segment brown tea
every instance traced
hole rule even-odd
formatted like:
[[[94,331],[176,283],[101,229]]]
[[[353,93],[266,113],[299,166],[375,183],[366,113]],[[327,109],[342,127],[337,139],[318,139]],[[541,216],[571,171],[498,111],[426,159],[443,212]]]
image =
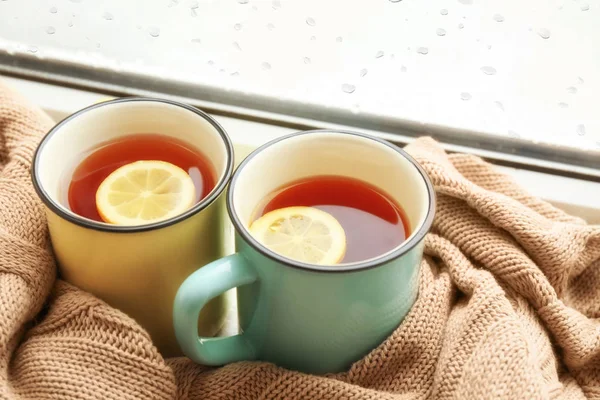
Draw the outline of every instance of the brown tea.
[[[359,262],[382,255],[398,246],[410,235],[408,223],[404,212],[400,206],[374,186],[357,179],[337,176],[316,176],[295,182],[284,188],[274,193],[265,200],[264,206],[260,207],[255,215],[256,219],[273,210],[294,206],[306,206],[318,208],[330,214],[338,220],[346,233],[346,253],[341,263]]]
[[[215,174],[211,165],[207,158],[196,149],[184,142],[168,136],[156,134],[136,134],[123,137],[110,142],[95,150],[84,159],[75,169],[68,190],[68,201],[70,209],[78,215],[101,222],[103,221],[96,208],[96,192],[105,178],[121,166],[137,161],[150,160],[165,161],[180,167],[189,174],[193,181],[196,191],[196,202],[202,200],[215,186]]]

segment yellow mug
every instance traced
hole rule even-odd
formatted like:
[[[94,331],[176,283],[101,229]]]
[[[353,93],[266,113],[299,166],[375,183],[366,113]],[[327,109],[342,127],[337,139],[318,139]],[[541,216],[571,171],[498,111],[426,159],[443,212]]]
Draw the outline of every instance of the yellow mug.
[[[96,104],[81,110],[63,120],[50,130],[40,143],[34,155],[32,174],[33,184],[46,209],[49,231],[61,278],[98,297],[129,315],[148,331],[155,344],[165,357],[182,354],[175,338],[172,319],[173,302],[178,288],[189,275],[200,267],[226,255],[230,247],[231,227],[225,217],[223,192],[229,182],[234,164],[233,147],[224,129],[210,116],[191,106],[161,99],[143,98],[124,98]],[[184,213],[165,221],[137,226],[118,226],[95,221],[76,214],[69,208],[67,196],[72,173],[77,166],[91,151],[114,139],[138,133],[157,133],[178,139],[185,142],[205,155],[216,173],[216,185],[208,195]],[[199,331],[202,336],[214,336],[223,326],[227,305],[225,296],[215,299],[199,318]]]

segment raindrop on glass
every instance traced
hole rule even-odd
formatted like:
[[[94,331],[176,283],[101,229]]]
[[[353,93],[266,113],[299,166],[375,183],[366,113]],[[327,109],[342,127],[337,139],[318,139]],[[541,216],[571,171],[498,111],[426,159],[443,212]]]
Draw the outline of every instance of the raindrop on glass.
[[[441,9],[440,12],[441,15],[448,15],[448,10],[446,9]]]
[[[271,68],[271,67],[270,63],[266,62],[263,62],[261,65],[262,69],[265,70],[270,70]]]
[[[46,33],[51,35],[54,34],[55,34],[56,30],[54,27],[50,26],[48,27],[47,27],[45,31],[46,31]]]
[[[355,86],[351,84],[345,83],[346,84],[342,84],[341,89],[342,87],[342,91],[349,94],[353,93],[356,89],[356,87]]]
[[[310,37],[310,39],[311,41],[315,41],[316,39],[316,35],[315,37],[314,35]]]
[[[114,16],[110,13],[108,12],[106,12],[102,15],[103,19],[108,20],[108,21],[113,20]]]
[[[376,58],[380,58],[384,56],[384,52],[382,51],[378,51],[375,55]]]
[[[216,63],[212,60],[209,60],[208,63],[209,66],[212,66]]]
[[[580,8],[582,12],[583,11],[588,11],[590,7],[589,4],[585,3],[583,4],[582,4]]]
[[[584,79],[582,77],[578,77],[578,82],[579,84],[583,84],[584,83]]]
[[[344,39],[340,36],[339,36],[337,37],[336,38],[336,42],[341,43],[343,40]]]
[[[315,20],[311,17],[308,17],[306,20],[306,24],[310,26],[315,26],[316,24]]]
[[[280,0],[273,0],[272,4],[272,8],[276,10],[280,9],[281,8],[281,4]]]
[[[273,23],[269,23],[268,25],[267,23],[267,27],[269,30],[273,30],[275,27],[275,25]]]
[[[239,76],[239,72],[237,71],[235,71],[229,74],[232,76]]]
[[[241,4],[246,4],[250,1],[248,0],[238,0],[238,3]]]
[[[50,13],[55,14],[56,14],[58,10],[57,11],[57,7],[51,7],[49,10]]]
[[[585,126],[582,124],[578,124],[580,125],[577,125],[576,131],[579,136],[582,136],[586,134]]]
[[[551,35],[550,31],[548,29],[544,28],[539,28],[537,32],[540,37],[544,39],[549,39]]]
[[[242,24],[238,23],[237,22],[234,26],[234,28],[236,31],[240,31],[242,28]]]
[[[487,49],[490,50],[491,50],[492,46],[493,45],[487,45]]]
[[[444,29],[440,28],[439,27],[436,31],[436,35],[440,36],[444,36],[446,35],[446,31]]]
[[[558,105],[559,108],[568,108],[569,104],[568,106],[568,103],[563,102],[559,102]]]
[[[38,47],[33,45],[28,47],[27,51],[33,54],[37,53],[38,51]]]
[[[360,70],[360,77],[363,77],[367,75],[368,71],[366,68],[364,68]]]
[[[98,48],[102,47],[101,46],[101,45],[98,41],[96,44],[97,49]]]
[[[471,5],[473,2],[473,0],[457,0],[462,4],[467,5]]]
[[[403,0],[388,0],[392,3],[397,3]]]
[[[493,17],[494,21],[499,22],[504,22],[505,18],[500,14],[495,14]]]
[[[418,49],[416,50],[418,54],[427,55],[428,53],[428,48],[424,47],[418,47],[420,48],[416,48]]]
[[[153,37],[158,37],[160,34],[160,29],[157,27],[149,27],[149,29],[148,31],[150,36]]]
[[[463,23],[459,23],[458,25],[458,29],[463,29],[464,28],[464,24]]]
[[[73,27],[73,21],[69,21],[68,23],[68,27]]]
[[[201,44],[201,39],[199,38],[195,38],[191,40],[192,43]]]
[[[233,45],[237,50],[242,51],[242,49],[238,42],[233,42]]]
[[[404,73],[405,72],[407,72],[407,67],[403,65],[402,65],[400,69],[400,71]]]
[[[495,75],[497,71],[496,70],[494,67],[488,66],[484,66],[479,69],[485,74],[488,75]]]
[[[504,105],[500,101],[496,101],[494,102],[495,104],[500,110],[505,111]]]
[[[304,57],[303,60],[304,64],[309,64],[311,63],[311,59],[308,57]]]
[[[258,7],[256,6],[252,6],[252,10],[254,11],[258,11]]]
[[[472,97],[470,93],[466,92],[462,92],[460,95],[460,98],[465,101],[467,101],[471,99]]]
[[[575,94],[579,91],[578,90],[576,87],[572,86],[566,89],[568,93]]]
[[[197,0],[193,0],[190,5],[190,12],[193,17],[196,17],[197,15],[197,11],[195,11],[199,8],[199,4]]]

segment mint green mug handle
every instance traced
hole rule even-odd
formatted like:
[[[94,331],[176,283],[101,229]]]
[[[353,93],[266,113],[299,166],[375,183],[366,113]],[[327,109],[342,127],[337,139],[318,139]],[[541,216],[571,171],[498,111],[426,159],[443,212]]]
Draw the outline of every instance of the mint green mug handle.
[[[173,320],[176,337],[182,351],[195,362],[206,365],[217,366],[241,360],[252,360],[256,358],[256,352],[252,345],[243,334],[219,338],[198,337],[198,320],[201,309],[213,298],[233,288],[254,282],[258,279],[254,270],[239,253],[232,255],[222,258],[204,266],[193,273],[182,283],[175,297],[173,308]]]

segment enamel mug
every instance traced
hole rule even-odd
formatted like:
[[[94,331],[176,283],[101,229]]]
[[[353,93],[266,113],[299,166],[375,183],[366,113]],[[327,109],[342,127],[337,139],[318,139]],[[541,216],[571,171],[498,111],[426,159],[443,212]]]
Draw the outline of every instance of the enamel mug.
[[[129,315],[147,330],[155,344],[164,356],[182,355],[173,331],[172,306],[177,289],[186,278],[200,267],[226,255],[229,233],[226,224],[223,192],[230,179],[233,168],[233,149],[229,138],[221,126],[208,115],[193,107],[167,100],[144,98],[124,98],[96,104],[79,111],[60,122],[43,138],[35,153],[32,170],[33,184],[46,209],[49,231],[61,278],[74,285],[93,294]],[[69,209],[67,196],[69,183],[74,169],[90,152],[108,142],[124,136],[139,133],[154,133],[176,138],[199,150],[211,162],[215,174],[215,187],[206,197],[182,214],[160,222],[136,226],[120,226],[99,222],[79,216]],[[223,296],[215,296],[196,318],[196,328],[202,335],[213,336],[223,325],[227,305]]]
[[[199,364],[220,365],[242,360],[263,360],[291,369],[317,374],[344,371],[388,337],[401,322],[412,306],[418,294],[418,278],[425,236],[433,220],[435,205],[434,191],[429,179],[420,165],[403,150],[387,142],[363,134],[335,131],[309,131],[294,134],[275,140],[254,151],[240,164],[231,181],[227,197],[228,211],[236,232],[236,253],[203,267],[188,277],[179,289],[174,304],[174,320],[176,335],[184,353]],[[249,230],[255,211],[267,196],[297,180],[317,175],[336,175],[356,178],[376,186],[403,207],[412,233],[407,239],[391,251],[366,261],[328,266],[313,265],[289,259],[269,250],[252,237]],[[208,338],[197,335],[196,322],[199,314],[211,299],[237,286],[239,335],[221,338]]]

